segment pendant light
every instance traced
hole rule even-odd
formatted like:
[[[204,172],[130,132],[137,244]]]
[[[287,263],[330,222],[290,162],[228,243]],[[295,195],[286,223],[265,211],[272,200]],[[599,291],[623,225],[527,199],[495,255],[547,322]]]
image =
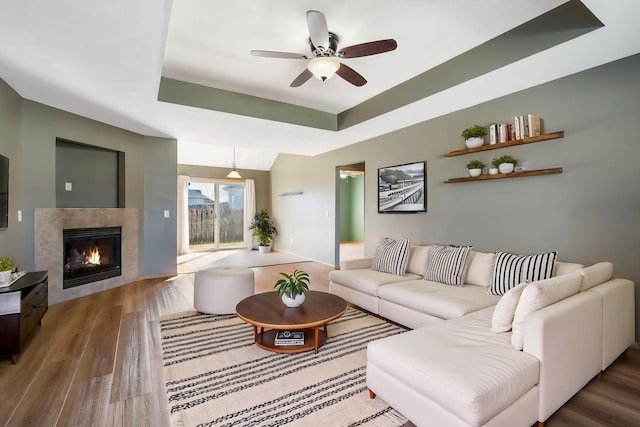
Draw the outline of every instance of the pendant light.
[[[233,170],[227,175],[227,179],[228,178],[240,179],[241,178],[240,174],[236,171],[235,156],[235,146],[233,149],[233,161],[232,166]]]

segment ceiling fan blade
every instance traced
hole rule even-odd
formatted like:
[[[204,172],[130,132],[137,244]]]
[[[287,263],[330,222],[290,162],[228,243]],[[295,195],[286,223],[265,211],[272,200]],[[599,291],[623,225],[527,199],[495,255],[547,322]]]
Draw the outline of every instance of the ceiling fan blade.
[[[345,80],[350,83],[354,85],[359,87],[365,85],[367,81],[364,77],[350,67],[342,63],[336,72],[336,73]]]
[[[298,87],[300,86],[310,79],[313,75],[306,67],[303,72],[299,75],[291,82],[290,87]]]
[[[250,54],[254,56],[265,57],[275,58],[296,59],[310,59],[305,55],[294,53],[274,51],[254,50],[250,50]]]
[[[325,15],[321,12],[314,10],[309,10],[306,15],[307,17],[307,21],[311,42],[317,48],[321,46],[326,49],[329,48],[329,33]]]
[[[338,53],[338,57],[349,58],[354,58],[378,54],[394,50],[397,48],[397,42],[393,39],[384,39],[386,40],[381,40],[364,43],[351,46],[340,49]]]

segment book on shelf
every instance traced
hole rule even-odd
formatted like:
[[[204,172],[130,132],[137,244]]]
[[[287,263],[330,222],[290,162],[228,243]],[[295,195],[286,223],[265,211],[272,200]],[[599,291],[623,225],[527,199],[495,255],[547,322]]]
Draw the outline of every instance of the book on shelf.
[[[522,120],[522,116],[515,116],[514,119],[514,127],[515,139],[521,139],[522,137],[521,135],[520,124]]]
[[[528,133],[527,137],[533,137],[540,136],[541,132],[540,122],[540,118],[537,116],[533,114],[528,114],[527,117]]]
[[[303,331],[295,331],[283,330],[277,332],[275,338],[274,345],[303,345],[305,337]]]
[[[490,144],[496,144],[498,141],[498,124],[494,123],[493,123],[489,125],[489,136]]]
[[[506,142],[510,140],[511,140],[511,125],[507,123],[503,123],[499,124],[499,136],[498,141],[501,142]]]

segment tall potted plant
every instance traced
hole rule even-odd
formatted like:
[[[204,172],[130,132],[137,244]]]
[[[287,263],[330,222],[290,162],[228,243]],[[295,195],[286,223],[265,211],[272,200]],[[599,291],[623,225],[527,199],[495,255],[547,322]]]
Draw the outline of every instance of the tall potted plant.
[[[271,251],[271,242],[273,235],[277,234],[277,230],[266,209],[262,209],[262,210],[254,214],[249,229],[253,231],[253,235],[258,238],[259,247],[259,251],[263,253]]]

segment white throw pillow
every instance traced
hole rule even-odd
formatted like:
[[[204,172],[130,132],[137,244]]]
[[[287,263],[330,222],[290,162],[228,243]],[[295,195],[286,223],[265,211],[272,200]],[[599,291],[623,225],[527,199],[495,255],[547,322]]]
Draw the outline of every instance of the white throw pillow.
[[[580,289],[581,292],[587,290],[608,280],[613,276],[613,264],[610,262],[601,262],[591,266],[580,269],[576,271],[582,276],[582,281]]]
[[[411,246],[409,261],[407,267],[407,272],[416,274],[423,275],[426,269],[428,262],[429,253],[431,246],[426,245],[422,246],[415,245],[417,246]]]
[[[429,262],[424,277],[427,280],[438,282],[445,284],[457,286],[463,286],[464,282],[464,278],[468,256],[473,246],[455,246],[433,245],[430,251],[429,258]]]
[[[466,278],[463,283],[486,287],[490,286],[493,267],[495,257],[495,253],[487,253],[472,251],[469,254]]]
[[[493,314],[491,332],[498,333],[506,332],[511,330],[515,312],[521,295],[524,289],[527,285],[527,283],[521,283],[511,289],[501,297],[496,306]]]
[[[490,288],[488,293],[492,295],[502,295],[515,286],[523,282],[531,282],[546,279],[552,277],[554,264],[557,257],[557,251],[547,253],[531,255],[518,255],[509,253],[501,252],[496,253]]]
[[[524,324],[528,316],[538,310],[561,300],[579,292],[582,276],[576,272],[531,283],[525,287],[521,295],[516,308],[512,325],[512,333],[511,342],[514,349],[519,350],[523,350],[524,334]]]
[[[405,275],[409,257],[410,245],[410,239],[395,240],[390,238],[385,238],[380,243],[376,249],[371,269],[378,271],[403,276]]]

